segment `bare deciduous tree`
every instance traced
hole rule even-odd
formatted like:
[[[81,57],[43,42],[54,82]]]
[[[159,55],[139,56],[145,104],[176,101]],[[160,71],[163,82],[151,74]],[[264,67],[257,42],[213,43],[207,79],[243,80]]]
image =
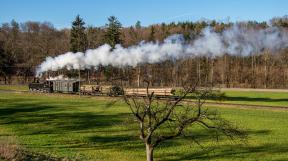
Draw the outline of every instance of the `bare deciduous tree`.
[[[183,88],[184,89],[178,97],[173,97],[162,99],[153,94],[154,92],[149,91],[149,81],[147,81],[146,96],[142,97],[138,95],[124,95],[124,100],[129,107],[134,117],[139,124],[140,139],[143,141],[146,147],[146,155],[147,161],[153,161],[153,150],[157,147],[164,141],[173,139],[185,135],[186,132],[189,132],[188,127],[190,128],[199,125],[205,129],[212,130],[214,135],[217,139],[222,133],[232,139],[237,138],[244,139],[246,136],[245,132],[241,130],[226,120],[220,117],[217,113],[209,111],[209,109],[203,106],[206,98],[212,95],[212,90],[198,90],[196,85]],[[196,99],[193,103],[189,103],[184,100],[188,95],[192,95]],[[193,140],[197,143],[199,141]]]

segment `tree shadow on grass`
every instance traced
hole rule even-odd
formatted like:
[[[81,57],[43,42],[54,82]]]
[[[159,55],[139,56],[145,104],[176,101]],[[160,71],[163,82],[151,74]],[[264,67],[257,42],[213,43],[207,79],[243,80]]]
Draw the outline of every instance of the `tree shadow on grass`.
[[[79,132],[87,130],[91,130],[95,131],[100,130],[104,131],[106,128],[114,126],[123,122],[128,117],[129,113],[117,113],[115,112],[107,113],[84,111],[82,111],[76,108],[74,110],[73,106],[78,106],[74,104],[70,105],[70,104],[65,105],[73,108],[66,109],[64,105],[58,106],[47,102],[36,103],[27,101],[27,99],[16,99],[15,102],[7,102],[2,106],[0,108],[0,124],[10,125],[14,126],[23,127],[28,124],[33,125],[30,129],[22,130],[18,135],[26,135],[49,134],[57,134],[75,132]]]
[[[288,153],[288,145],[278,144],[264,144],[255,146],[251,145],[250,146],[248,141],[248,144],[243,144],[235,143],[223,145],[219,145],[215,144],[215,145],[203,148],[199,147],[199,150],[195,151],[192,151],[188,153],[174,152],[176,153],[168,153],[156,159],[158,159],[162,161],[168,161],[189,160],[209,160],[224,159],[229,160],[245,158],[250,155],[259,155],[264,153],[266,154],[270,154],[275,155],[283,153]],[[251,135],[268,135],[272,132],[269,130],[257,130],[253,131],[251,130],[246,132]],[[203,141],[203,137],[202,139],[200,135],[200,138],[197,139]],[[288,160],[288,154],[285,160]]]
[[[254,146],[250,146],[228,145],[224,145],[212,147],[205,149],[189,153],[182,154],[176,153],[168,154],[164,157],[159,158],[159,160],[164,161],[169,161],[190,160],[211,160],[222,159],[229,160],[245,158],[249,157],[249,155],[251,155],[255,154],[255,155],[259,154],[259,155],[264,153],[267,154],[273,154],[275,155],[283,153],[288,153],[288,145],[268,144],[263,144],[265,145]],[[287,155],[286,160],[288,159]],[[258,158],[259,159],[262,157]]]
[[[282,98],[284,99],[271,98],[273,99],[269,98],[265,98],[257,97],[259,98],[243,97],[231,97],[227,96],[223,99],[226,101],[239,101],[254,102],[278,102],[276,103],[281,102],[288,102],[288,99]]]
[[[19,104],[19,105],[15,107],[14,105],[14,107],[2,108],[0,110],[0,118],[6,118],[18,113],[26,113],[37,112],[51,108],[50,106],[44,105],[39,105],[36,107],[31,107],[30,105],[24,104]]]
[[[185,138],[180,138],[175,140],[167,141],[160,145],[162,150],[165,154],[161,154],[161,157],[156,157],[157,160],[166,161],[187,160],[191,159],[202,160],[216,159],[221,157],[226,158],[232,157],[237,154],[243,157],[243,155],[250,153],[265,152],[265,150],[269,151],[269,149],[265,149],[270,147],[267,145],[259,146],[255,147],[251,147],[247,145],[243,145],[239,146],[239,143],[234,145],[234,144],[222,146],[210,146],[205,148],[201,150],[201,147],[195,144],[194,145],[199,147],[200,151],[193,151],[190,153],[165,153],[165,148],[170,148],[172,147],[176,149],[182,146],[185,140],[185,144],[189,143],[193,143],[193,140],[188,140],[192,137],[187,137]],[[95,149],[99,148],[104,149],[120,149],[128,152],[132,150],[143,151],[141,152],[145,153],[145,146],[143,142],[139,139],[135,132],[134,134],[130,135],[117,135],[97,136],[89,137],[89,142],[91,142],[94,146],[89,148]],[[197,139],[200,142],[206,142],[211,141],[211,135],[203,131],[199,131],[193,135],[193,139]],[[248,133],[252,135],[267,135],[272,131],[266,130],[259,130],[257,131],[249,131]],[[279,149],[274,151],[275,153],[287,150],[283,147]],[[72,148],[86,148],[88,147],[85,145],[80,145]],[[158,147],[155,151],[156,156],[157,156]],[[216,153],[215,154],[214,150],[221,151]]]
[[[131,114],[113,112],[109,114],[105,113],[102,113],[72,110],[72,111],[63,109],[63,104],[61,107],[51,104],[43,102],[39,103],[32,103],[26,100],[20,101],[16,103],[6,103],[7,107],[0,107],[0,124],[10,124],[25,128],[25,124],[35,124],[35,127],[23,130],[15,129],[15,131],[19,130],[16,135],[27,135],[50,134],[79,133],[85,133],[88,131],[96,134],[93,136],[85,136],[86,141],[71,140],[70,142],[61,141],[61,145],[63,148],[94,149],[120,149],[128,152],[132,150],[142,150],[144,154],[145,147],[137,135],[137,129],[131,128],[130,129],[129,124],[125,124],[125,119]],[[166,153],[157,159],[170,161],[195,159],[198,160],[209,160],[225,158],[226,159],[232,159],[236,157],[242,157],[249,154],[264,152],[274,154],[288,152],[288,146],[284,145],[268,144],[255,146],[246,146],[230,145],[210,147],[207,149],[182,154],[176,153]],[[175,141],[167,142],[160,146],[165,149],[171,147],[176,148],[182,144],[182,143]],[[194,134],[198,139],[205,142],[212,137],[208,134],[200,131],[201,132]],[[251,130],[247,134],[260,136],[270,134],[270,130],[259,130],[255,131]],[[41,147],[45,148],[57,147],[57,145],[41,145]],[[97,135],[97,132],[101,132],[101,135]],[[121,130],[117,129],[121,125]],[[155,152],[157,154],[157,148]]]
[[[125,150],[128,152],[132,150],[141,150],[145,149],[145,147],[143,143],[137,136],[127,135],[110,135],[108,136],[96,136],[90,137],[88,138],[89,142],[93,144],[94,150],[96,146],[102,150],[105,149],[110,149]]]

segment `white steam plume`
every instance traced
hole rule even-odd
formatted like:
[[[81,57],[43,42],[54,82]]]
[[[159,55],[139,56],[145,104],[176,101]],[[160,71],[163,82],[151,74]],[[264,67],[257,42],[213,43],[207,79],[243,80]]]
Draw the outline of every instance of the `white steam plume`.
[[[68,78],[63,75],[58,75],[60,76],[52,77],[51,76],[45,80],[51,80],[49,81],[56,80],[72,80]]]
[[[191,43],[190,44],[184,43],[184,39],[182,35],[172,35],[165,39],[163,43],[142,42],[137,45],[125,48],[120,45],[116,45],[115,49],[112,50],[110,46],[106,44],[94,49],[89,49],[84,53],[80,52],[74,53],[70,52],[54,57],[47,57],[46,60],[39,65],[36,72],[39,77],[42,73],[50,70],[55,71],[63,68],[72,69],[77,69],[92,68],[101,65],[105,66],[110,65],[118,67],[121,66],[135,66],[142,63],[154,63],[163,61],[169,59],[177,59],[189,56],[194,56],[205,55],[214,57],[215,56],[220,56],[224,54],[237,55],[245,56],[263,51],[264,49],[277,50],[288,47],[288,34],[280,29],[275,27],[271,27],[259,30],[238,28],[238,26],[234,26],[220,33],[215,32],[212,28],[208,27],[203,30],[198,38]]]

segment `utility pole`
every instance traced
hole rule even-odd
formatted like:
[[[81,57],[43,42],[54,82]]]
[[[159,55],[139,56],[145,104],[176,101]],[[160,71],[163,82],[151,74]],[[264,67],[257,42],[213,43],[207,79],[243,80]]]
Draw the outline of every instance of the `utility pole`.
[[[79,65],[79,71],[78,69],[79,74],[78,72],[79,80],[79,97],[81,97],[81,69]]]
[[[87,74],[88,80],[89,86],[91,82],[90,81],[90,74],[89,70],[87,70]]]

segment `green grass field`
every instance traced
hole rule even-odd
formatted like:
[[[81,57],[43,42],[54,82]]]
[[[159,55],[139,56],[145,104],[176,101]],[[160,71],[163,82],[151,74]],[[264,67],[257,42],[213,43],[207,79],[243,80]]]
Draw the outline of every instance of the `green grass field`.
[[[145,160],[145,147],[138,138],[137,129],[137,125],[133,124],[129,110],[124,104],[120,102],[110,105],[112,101],[108,101],[100,98],[91,98],[87,97],[81,98],[77,96],[65,95],[56,95],[25,93],[0,93],[0,143],[6,141],[13,142],[30,151],[59,157],[78,158],[79,160],[124,161],[136,161]],[[208,134],[199,129],[195,129],[193,135],[199,139],[204,147],[202,148],[187,138],[182,138],[167,142],[163,144],[155,150],[155,160],[165,161],[188,160],[252,160],[276,160],[281,161],[288,160],[288,139],[287,135],[288,111],[284,110],[265,110],[212,107],[209,110],[218,110],[224,118],[233,121],[249,132],[249,138],[246,144],[241,144],[227,140],[222,140],[217,143],[211,141]]]
[[[288,92],[271,92],[247,91],[227,90],[221,92],[225,93],[225,98],[220,102],[223,103],[228,103],[241,104],[254,105],[273,106],[284,106],[288,108]],[[28,86],[26,85],[0,85],[0,90],[4,90],[23,91],[28,91]]]
[[[224,91],[226,97],[224,101],[224,103],[230,103],[245,104],[258,105],[277,106],[283,106],[288,107],[288,92],[269,92],[249,91],[234,91],[230,90],[232,91]]]
[[[0,85],[0,90],[6,90],[21,91],[28,91],[29,90],[27,85]]]

